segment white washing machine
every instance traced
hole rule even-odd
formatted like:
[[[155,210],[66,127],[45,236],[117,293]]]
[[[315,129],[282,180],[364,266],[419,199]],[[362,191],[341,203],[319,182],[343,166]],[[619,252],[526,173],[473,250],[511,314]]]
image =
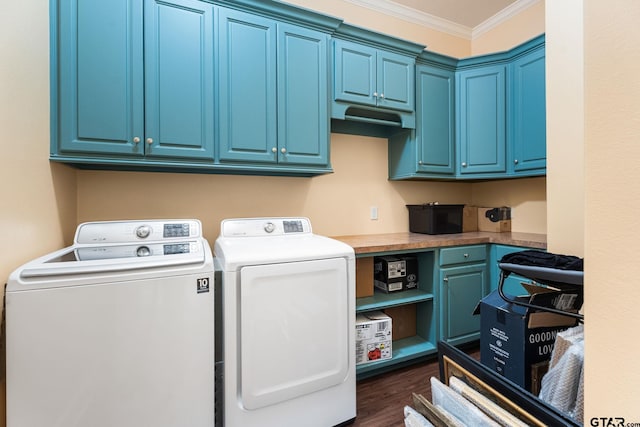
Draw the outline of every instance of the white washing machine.
[[[228,427],[281,426],[327,427],[348,423],[356,417],[355,334],[355,255],[351,247],[339,241],[313,234],[309,220],[305,218],[252,218],[223,220],[214,251],[222,276],[222,325],[218,325],[217,333],[223,333],[224,349],[221,356],[224,374],[224,425]]]
[[[6,290],[7,404],[7,427],[143,427],[213,426],[214,420],[214,270],[211,249],[202,234],[200,221],[195,220],[146,221],[82,223],[77,229],[73,245],[25,264],[11,274]]]

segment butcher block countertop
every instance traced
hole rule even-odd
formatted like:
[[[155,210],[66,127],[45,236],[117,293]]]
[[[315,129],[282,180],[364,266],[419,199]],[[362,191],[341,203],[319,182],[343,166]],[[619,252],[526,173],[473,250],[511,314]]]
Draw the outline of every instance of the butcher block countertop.
[[[344,242],[354,248],[356,255],[374,253],[433,248],[477,244],[500,244],[542,249],[546,249],[546,235],[542,234],[511,232],[496,233],[490,232],[469,232],[454,234],[431,235],[407,232],[394,233],[359,235],[333,236],[334,239]]]

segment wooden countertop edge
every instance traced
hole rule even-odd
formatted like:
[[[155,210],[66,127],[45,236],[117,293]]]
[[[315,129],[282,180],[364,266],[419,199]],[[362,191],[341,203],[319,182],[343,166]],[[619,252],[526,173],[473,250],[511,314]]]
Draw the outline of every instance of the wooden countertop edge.
[[[498,244],[520,246],[529,248],[546,249],[546,235],[542,234],[514,232],[495,233],[491,232],[471,232],[452,234],[431,235],[407,232],[396,233],[361,235],[332,236],[332,238],[343,242],[353,247],[356,255],[362,254],[424,249],[474,244]]]

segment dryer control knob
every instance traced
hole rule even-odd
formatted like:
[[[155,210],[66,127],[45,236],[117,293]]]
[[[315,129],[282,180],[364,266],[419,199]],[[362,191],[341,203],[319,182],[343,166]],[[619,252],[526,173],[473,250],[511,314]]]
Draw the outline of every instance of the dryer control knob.
[[[151,255],[151,250],[146,246],[141,246],[137,249],[136,254],[139,257],[145,257]]]
[[[264,226],[264,230],[268,233],[272,233],[275,229],[275,226],[273,222],[267,222]]]
[[[151,228],[147,225],[140,225],[136,230],[136,236],[143,239],[149,236],[151,232]]]

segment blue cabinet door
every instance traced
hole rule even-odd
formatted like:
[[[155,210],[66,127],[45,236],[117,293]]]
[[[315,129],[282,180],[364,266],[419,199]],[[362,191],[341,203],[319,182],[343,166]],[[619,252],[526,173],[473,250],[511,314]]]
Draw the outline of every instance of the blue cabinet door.
[[[154,1],[117,0],[106,2],[59,2],[58,88],[56,121],[58,130],[55,138],[60,153],[84,153],[112,157],[140,158],[147,157],[213,159],[214,145],[213,122],[213,6],[193,0]]]
[[[415,100],[414,86],[415,74],[415,60],[411,58],[395,53],[379,50],[377,54],[377,106],[384,108],[408,111],[410,112],[414,110]]]
[[[329,164],[329,86],[328,63],[328,35],[320,32],[291,25],[278,23],[277,77],[278,87],[278,164],[325,165]]]
[[[214,105],[213,70],[214,66],[213,29],[213,5],[195,0],[173,0],[169,1],[146,0],[145,5],[145,138],[144,145],[147,157],[206,159],[214,160]]]
[[[269,19],[230,9],[220,8],[218,17],[219,77],[219,148],[219,157],[222,162],[276,163],[278,156],[277,141],[276,56],[277,46],[276,22]]]
[[[416,106],[417,122],[416,130],[417,146],[417,171],[438,174],[452,175],[455,171],[455,141],[454,136],[455,122],[454,93],[455,77],[454,72],[420,64],[416,69],[416,91],[418,95],[418,101]]]
[[[480,317],[473,315],[474,308],[486,293],[486,264],[478,264],[440,269],[440,338],[453,345],[479,339],[480,323]]]
[[[89,2],[71,0],[58,2],[58,36],[54,41],[57,45],[57,67],[51,72],[56,78],[52,79],[52,84],[56,85],[51,105],[54,130],[52,137],[52,153],[83,153],[110,154],[142,157],[144,153],[143,144],[133,142],[144,138],[143,37],[143,4],[139,1],[129,0],[97,1]]]
[[[546,98],[545,75],[545,51],[543,47],[515,60],[511,65],[512,77],[512,103],[511,110],[512,116],[509,122],[511,126],[511,138],[513,150],[513,168],[515,173],[539,169],[544,171],[546,167]]]
[[[376,98],[373,93],[377,94],[376,87],[377,85],[376,71],[377,63],[377,50],[367,46],[342,40],[334,40],[334,64],[335,68],[334,83],[334,97],[336,100],[355,103],[372,106],[376,106]]]
[[[335,68],[334,79],[334,100],[410,112],[414,110],[415,100],[414,86],[415,72],[415,59],[410,57],[343,40],[334,40],[334,64]]]
[[[457,113],[458,131],[459,173],[462,175],[478,173],[489,173],[502,174],[506,173],[506,67],[501,64],[460,71],[458,75],[458,98]]]

